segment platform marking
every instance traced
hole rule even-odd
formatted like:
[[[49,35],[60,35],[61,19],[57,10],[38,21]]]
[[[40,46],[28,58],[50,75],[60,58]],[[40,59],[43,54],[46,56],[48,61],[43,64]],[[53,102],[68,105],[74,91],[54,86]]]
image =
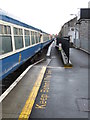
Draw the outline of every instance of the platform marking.
[[[69,66],[64,66],[64,68],[72,68],[72,65],[71,67]]]
[[[51,72],[49,69],[46,73],[45,77],[44,77],[42,86],[40,90],[40,95],[39,100],[35,105],[35,109],[45,109],[47,105],[47,101],[49,97],[48,94],[50,88],[50,84]]]
[[[43,61],[45,59],[42,59],[40,60],[35,63],[31,65],[18,77],[14,82],[15,83],[12,83],[10,87],[0,96],[0,104],[2,101],[12,90],[20,81],[31,68],[35,65]]]
[[[47,66],[47,68],[54,69],[64,69],[64,67],[59,67]]]
[[[21,52],[19,55],[19,64],[21,60]]]
[[[54,43],[55,42],[52,42],[48,49],[47,55],[45,56],[50,56],[52,47]]]
[[[23,108],[21,113],[18,119],[19,120],[24,120],[22,119],[28,120],[28,118],[29,118],[34,104],[36,97],[38,93],[38,91],[40,87],[42,81],[46,70],[46,66],[43,66],[37,79],[31,92],[25,104],[24,108]]]

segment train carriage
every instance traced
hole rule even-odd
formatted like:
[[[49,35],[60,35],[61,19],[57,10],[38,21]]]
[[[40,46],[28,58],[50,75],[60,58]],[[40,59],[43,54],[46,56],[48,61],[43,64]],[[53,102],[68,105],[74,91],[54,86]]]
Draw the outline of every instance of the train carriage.
[[[44,47],[51,42],[49,34],[46,33],[42,31],[41,30],[34,27],[26,24],[15,19],[11,17],[1,13],[0,16],[0,67],[1,65],[0,74],[0,80],[1,80],[7,76],[9,74],[15,70],[22,64],[27,60],[33,56],[38,52]]]

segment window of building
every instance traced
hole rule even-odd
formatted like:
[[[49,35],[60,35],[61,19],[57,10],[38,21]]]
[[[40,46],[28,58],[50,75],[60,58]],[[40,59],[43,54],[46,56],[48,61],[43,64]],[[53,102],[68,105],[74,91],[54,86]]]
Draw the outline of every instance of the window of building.
[[[1,25],[0,23],[0,55],[3,54],[10,52],[13,50],[12,45],[12,39],[11,34],[11,30],[10,26],[5,25]]]

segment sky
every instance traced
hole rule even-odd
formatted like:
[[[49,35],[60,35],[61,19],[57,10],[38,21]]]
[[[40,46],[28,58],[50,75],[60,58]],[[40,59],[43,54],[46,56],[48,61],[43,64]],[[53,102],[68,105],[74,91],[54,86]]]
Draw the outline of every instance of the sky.
[[[90,0],[0,0],[0,9],[4,10],[5,11],[13,16],[19,20],[33,26],[42,30],[50,34],[58,34],[60,30],[64,23],[75,17],[75,15],[70,16],[72,15],[69,14],[77,14],[80,8],[88,8],[88,3]]]

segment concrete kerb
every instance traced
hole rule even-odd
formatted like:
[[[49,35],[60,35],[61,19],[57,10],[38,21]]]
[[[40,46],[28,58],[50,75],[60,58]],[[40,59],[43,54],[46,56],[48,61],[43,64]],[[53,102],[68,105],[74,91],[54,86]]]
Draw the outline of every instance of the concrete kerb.
[[[52,47],[54,43],[55,42],[52,42],[49,47],[47,53],[46,57],[49,58],[50,58]]]
[[[86,50],[82,48],[79,48],[74,45],[73,46],[73,47],[86,53],[90,55],[90,52],[89,52]]]

